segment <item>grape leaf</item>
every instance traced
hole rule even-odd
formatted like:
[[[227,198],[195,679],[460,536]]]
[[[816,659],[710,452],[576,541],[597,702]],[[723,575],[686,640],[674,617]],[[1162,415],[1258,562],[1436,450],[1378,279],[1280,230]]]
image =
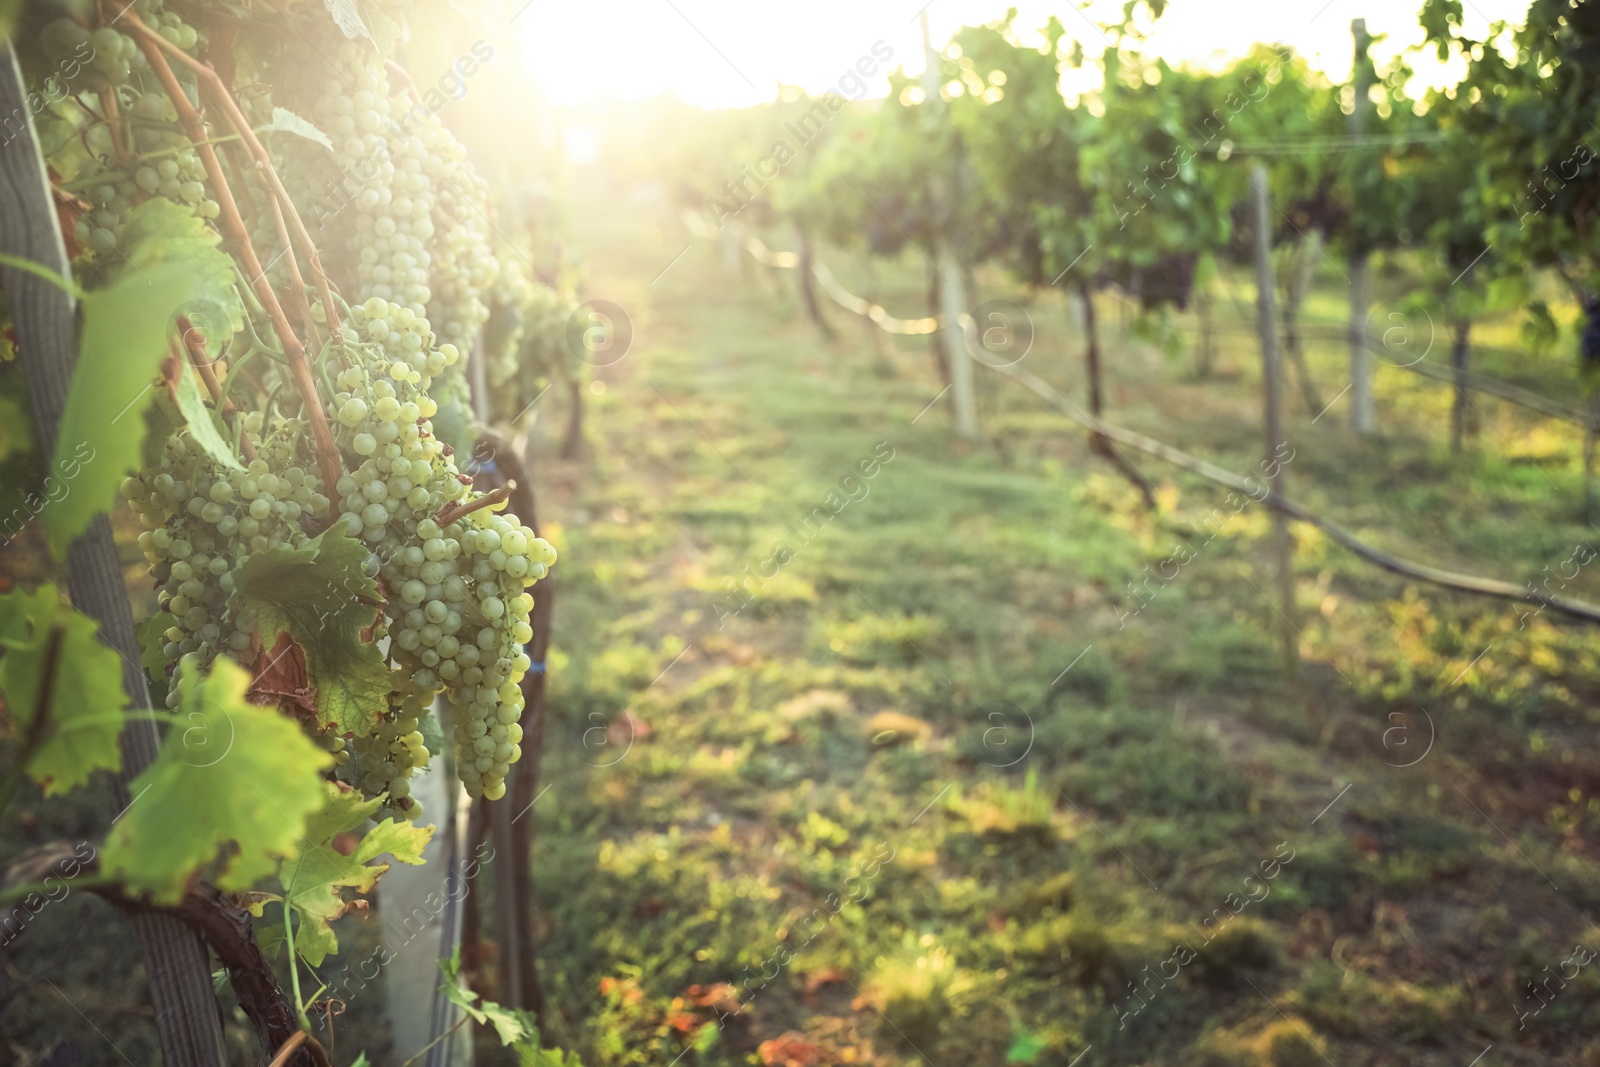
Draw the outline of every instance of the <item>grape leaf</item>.
[[[109,509],[123,475],[137,463],[145,433],[143,412],[154,392],[150,384],[168,351],[168,330],[174,315],[188,303],[231,299],[231,262],[216,246],[218,238],[198,217],[161,197],[133,208],[122,233],[124,264],[107,285],[82,296],[84,331],[51,467],[61,470],[69,457],[78,456],[70,492],[44,513],[51,549],[62,557],[68,544],[100,513]],[[83,448],[91,449],[88,460],[80,460]]]
[[[392,55],[403,34],[403,27],[385,12],[379,4],[365,0],[356,0],[361,14],[370,31],[369,35],[380,55],[387,56]]]
[[[292,134],[319,144],[332,151],[333,146],[329,136],[308,120],[289,110],[281,107],[273,107],[271,122],[256,128],[258,133],[276,132]]]
[[[331,844],[336,835],[361,828],[383,803],[382,798],[365,801],[359,793],[329,782],[326,805],[309,819],[303,847],[294,858],[284,860],[277,875],[284,897],[300,916],[295,935],[295,950],[310,966],[318,966],[339,947],[330,923],[345,913],[351,905],[341,891],[349,888],[360,894],[371,890],[390,865],[372,862],[385,854],[400,862],[415,866],[423,863],[422,850],[432,836],[433,826],[418,827],[388,819],[372,827],[349,856],[341,855]]]
[[[256,608],[263,645],[271,648],[280,632],[286,632],[305,650],[310,683],[315,691],[320,725],[335,723],[343,733],[369,734],[385,706],[390,686],[388,669],[374,642],[362,640],[361,631],[373,623],[379,591],[376,581],[365,572],[369,552],[338,525],[297,547],[277,546],[253,554],[233,572],[235,587],[229,602],[235,611],[246,604]]]
[[[531,1013],[507,1007],[484,999],[478,994],[463,987],[459,980],[460,954],[458,949],[448,960],[441,961],[439,966],[446,979],[439,988],[447,1000],[461,1008],[477,1023],[492,1025],[503,1045],[521,1045],[531,1041],[536,1042],[538,1036],[537,1025]]]
[[[222,657],[206,675],[192,661],[183,665],[177,683],[181,701],[157,759],[130,786],[133,802],[112,828],[103,851],[103,869],[132,888],[164,901],[178,900],[190,878],[202,868],[218,867],[215,883],[222,889],[244,890],[276,868],[279,858],[296,854],[303,840],[307,817],[322,808],[326,792],[321,773],[333,760],[291,720],[272,710],[249,704],[244,698],[250,677],[244,669]]]
[[[26,771],[42,785],[46,796],[59,795],[87,782],[94,770],[118,770],[122,764],[118,738],[123,724],[119,715],[129,704],[122,685],[122,663],[119,654],[98,640],[98,627],[92,620],[62,602],[55,592],[41,588],[32,593],[16,592],[0,596],[0,686],[21,737],[35,737]],[[54,675],[49,704],[40,723],[38,705],[50,666]],[[51,644],[56,646],[51,664]]]
[[[175,401],[187,424],[191,437],[206,453],[223,466],[236,470],[244,470],[243,465],[234,454],[232,446],[222,436],[217,427],[212,411],[207,408],[199,390],[197,375],[184,366],[178,371],[175,392]]]
[[[347,39],[354,39],[358,37],[366,37],[370,39],[371,35],[361,18],[357,0],[324,0],[325,6],[336,24]]]

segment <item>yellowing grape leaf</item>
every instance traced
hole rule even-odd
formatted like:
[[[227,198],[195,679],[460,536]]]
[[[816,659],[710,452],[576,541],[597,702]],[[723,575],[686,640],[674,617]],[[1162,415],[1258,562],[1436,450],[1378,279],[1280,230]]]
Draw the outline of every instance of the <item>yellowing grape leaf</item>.
[[[191,877],[204,868],[221,889],[244,890],[277,868],[279,859],[296,854],[302,845],[308,817],[324,806],[325,788],[321,774],[332,762],[331,756],[310,740],[296,723],[273,710],[250,705],[244,697],[251,676],[226,658],[217,660],[207,675],[192,660],[181,665],[178,683],[180,703],[156,761],[131,784],[132,803],[111,829],[103,854],[104,870],[138,892],[147,892],[162,901],[178,900]]]
[[[326,786],[327,804],[308,821],[302,847],[295,856],[282,862],[278,876],[284,898],[298,914],[294,948],[309,965],[318,966],[339,947],[330,923],[348,911],[351,902],[342,895],[345,888],[360,893],[369,892],[391,865],[372,862],[387,854],[399,862],[414,865],[423,863],[422,850],[432,836],[433,826],[418,827],[388,818],[370,829],[350,855],[341,855],[332,843],[336,835],[361,828],[382,805],[382,799],[364,800],[360,793],[329,782]]]
[[[210,457],[225,467],[243,471],[243,466],[234,453],[233,446],[223,438],[212,411],[206,405],[200,393],[197,375],[186,366],[178,372],[175,390],[175,401],[187,424],[191,437]]]
[[[26,772],[43,785],[45,796],[60,795],[86,782],[97,769],[117,770],[121,766],[119,738],[128,701],[122,686],[122,657],[98,639],[98,627],[91,619],[62,602],[56,591],[42,588],[31,593],[15,592],[0,596],[0,685],[27,752]],[[50,696],[40,721],[40,705],[47,684]]]
[[[374,642],[362,639],[362,629],[373,625],[380,594],[376,581],[366,573],[368,550],[337,525],[298,547],[276,546],[255,554],[234,570],[235,588],[228,603],[235,611],[247,604],[256,608],[263,647],[273,647],[279,633],[288,633],[306,653],[309,681],[316,694],[320,726],[335,722],[341,731],[370,734],[380,713],[386,709],[390,686],[388,669]]]
[[[62,558],[68,545],[96,516],[110,507],[121,479],[137,463],[145,433],[144,409],[156,392],[151,383],[168,352],[170,327],[177,311],[200,300],[210,303],[229,299],[232,263],[216,246],[219,236],[189,211],[163,198],[155,198],[132,209],[120,238],[124,262],[106,286],[82,295],[83,333],[71,386],[59,432],[52,469],[63,470],[70,459],[75,472],[66,495],[46,510],[43,516],[52,550]],[[81,460],[86,448],[91,458]]]

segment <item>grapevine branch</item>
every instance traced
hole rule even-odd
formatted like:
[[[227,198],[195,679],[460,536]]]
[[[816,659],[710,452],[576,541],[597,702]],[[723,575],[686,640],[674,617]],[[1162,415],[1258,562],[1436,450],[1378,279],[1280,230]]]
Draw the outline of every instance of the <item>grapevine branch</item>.
[[[48,886],[50,881],[89,892],[131,916],[160,915],[179,921],[203,938],[227,972],[240,1005],[267,1050],[280,1050],[297,1032],[294,1013],[256,941],[248,913],[211,885],[199,884],[174,905],[158,905],[129,894],[118,882],[102,876],[98,849],[91,847],[90,857],[84,861],[81,852],[86,843],[56,840],[31,848],[0,865],[0,889],[7,897],[28,891],[52,892],[51,888],[32,890],[34,884]],[[304,1051],[280,1061],[283,1067],[325,1067],[329,1063],[319,1044],[306,1035]]]
[[[231,422],[238,417],[238,410],[222,393],[213,363],[205,351],[205,338],[186,316],[180,316],[177,323],[185,350],[191,363],[207,389],[218,411]],[[255,447],[241,427],[240,432],[240,449],[246,462],[252,462],[256,457]]]
[[[300,1030],[289,1036],[267,1067],[285,1067],[297,1048],[304,1044],[319,1067],[330,1067],[330,1062],[325,1052],[314,1038],[304,1030]]]
[[[127,166],[130,155],[125,139],[125,135],[120,118],[116,94],[114,89],[108,88],[101,91],[100,98],[105,119],[112,139],[115,158],[120,166]]]
[[[309,336],[316,336],[316,329],[309,304],[305,296],[305,285],[286,225],[283,211],[275,198],[269,196],[268,203],[279,240],[283,244],[286,265],[290,280],[291,297],[297,314],[300,318]]]
[[[507,500],[516,487],[516,483],[512,481],[469,502],[465,502],[443,509],[436,518],[436,522],[443,528],[470,513],[499,504]]]
[[[207,143],[203,120],[188,99],[159,46],[169,43],[149,29],[131,9],[125,9],[124,19],[137,38],[140,47],[177,110],[188,137],[193,142],[215,190],[223,229],[234,243],[256,295],[267,312],[284,349],[285,356],[302,399],[312,431],[322,478],[328,487],[336,485],[341,475],[338,447],[333,439],[301,341],[295,334],[256,255],[214,148]]]
[[[335,342],[342,341],[342,331],[320,255],[266,151],[226,85],[214,68],[193,58],[177,46],[151,31],[129,11],[133,26],[140,31],[144,39],[163,51],[169,52],[196,75],[200,82],[213,96],[255,160],[256,167],[266,178],[307,259],[323,300],[330,331]]]

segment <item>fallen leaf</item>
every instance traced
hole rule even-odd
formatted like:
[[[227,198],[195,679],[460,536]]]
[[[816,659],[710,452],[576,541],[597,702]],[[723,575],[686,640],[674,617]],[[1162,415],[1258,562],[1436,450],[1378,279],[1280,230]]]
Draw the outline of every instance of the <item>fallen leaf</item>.
[[[653,732],[648,723],[634,715],[630,710],[626,709],[607,727],[607,738],[609,743],[624,749],[634,741],[648,736]]]
[[[804,990],[807,997],[812,996],[824,986],[847,981],[847,974],[833,967],[826,967],[807,975]]]
[[[703,987],[697,984],[689,986],[685,991],[685,996],[694,1004],[701,1007],[712,1007],[722,1014],[733,1013],[739,1011],[740,1005],[735,987],[728,983],[718,983],[708,987]]]
[[[757,1050],[765,1067],[817,1067],[824,1062],[825,1053],[822,1048],[807,1041],[802,1034],[791,1031],[777,1038],[763,1042]]]

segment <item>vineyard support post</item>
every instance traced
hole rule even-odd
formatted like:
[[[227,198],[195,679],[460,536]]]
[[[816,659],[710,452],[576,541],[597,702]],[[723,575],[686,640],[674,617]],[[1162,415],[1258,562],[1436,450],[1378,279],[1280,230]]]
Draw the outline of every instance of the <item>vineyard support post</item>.
[[[1294,590],[1287,516],[1277,505],[1286,501],[1281,466],[1275,458],[1284,441],[1281,415],[1281,368],[1278,357],[1274,305],[1274,289],[1270,253],[1270,215],[1266,167],[1258,163],[1253,167],[1251,178],[1254,205],[1255,257],[1259,326],[1263,365],[1262,375],[1266,456],[1262,468],[1272,509],[1273,547],[1279,587],[1279,628],[1286,669],[1292,670],[1298,657],[1294,621]]]
[[[972,365],[966,351],[963,321],[966,311],[960,263],[948,241],[940,239],[937,257],[941,279],[941,312],[945,324],[941,331],[950,381],[957,434],[973,440],[978,436]]]
[[[1209,288],[1203,288],[1196,294],[1196,314],[1198,321],[1198,330],[1197,377],[1203,380],[1209,379],[1213,374],[1215,358],[1215,341],[1212,308],[1212,299]]]
[[[1303,401],[1311,414],[1320,413],[1324,407],[1304,353],[1303,341],[1299,327],[1299,314],[1314,282],[1316,262],[1322,256],[1320,231],[1313,229],[1299,240],[1291,260],[1286,289],[1285,306],[1282,313],[1285,354],[1293,365]]]
[[[1083,317],[1086,344],[1085,353],[1085,375],[1089,412],[1096,420],[1103,415],[1103,387],[1097,316],[1093,301],[1093,293],[1087,281],[1080,281],[1076,288]],[[1091,431],[1089,438],[1091,447],[1098,455],[1109,456],[1112,450],[1109,441],[1097,431]]]
[[[1359,434],[1371,434],[1377,429],[1372,388],[1372,359],[1367,335],[1369,256],[1365,250],[1356,250],[1350,256],[1350,290],[1348,335],[1351,382],[1351,428]],[[1372,82],[1372,68],[1367,52],[1370,41],[1364,19],[1354,19],[1351,25],[1354,42],[1354,64],[1353,71],[1354,105],[1348,125],[1353,136],[1363,133],[1371,103],[1369,93]]]
[[[934,269],[939,286],[939,311],[944,319],[943,329],[939,330],[952,397],[952,403],[957,433],[964,438],[976,439],[978,430],[971,361],[968,357],[962,319],[966,313],[962,266],[953,244],[944,230],[953,214],[950,184],[943,176],[934,173],[929,180],[940,232],[936,240]],[[920,14],[925,57],[923,84],[926,107],[938,110],[941,57],[932,45],[926,8]]]
[[[143,948],[164,1062],[174,1067],[210,1067],[228,1060],[210,974],[209,956],[199,936],[175,917],[136,912],[129,917]],[[73,298],[56,286],[29,272],[8,268],[0,272],[10,303],[41,454],[52,455],[69,391],[77,344]],[[123,656],[123,687],[134,709],[151,707],[122,572],[108,518],[101,514],[68,549],[68,583],[74,607],[99,624],[101,637]],[[32,121],[17,135],[0,144],[0,251],[35,262],[65,277],[70,271]],[[128,782],[154,760],[160,743],[154,723],[128,723],[121,735],[123,771],[112,780],[113,804],[121,811],[129,804]],[[20,69],[10,43],[0,42],[0,111],[30,115]],[[109,455],[100,462],[121,462]]]
[[[1469,361],[1470,320],[1464,317],[1454,323],[1451,363],[1455,378],[1452,408],[1451,441],[1452,453],[1458,455],[1462,452],[1465,438],[1468,432],[1470,399],[1466,379]]]
[[[802,222],[796,221],[796,229],[799,253],[796,274],[802,308],[806,316],[827,340],[833,340],[835,333],[822,314],[816,294],[813,275],[814,261],[814,249],[809,230]]]

